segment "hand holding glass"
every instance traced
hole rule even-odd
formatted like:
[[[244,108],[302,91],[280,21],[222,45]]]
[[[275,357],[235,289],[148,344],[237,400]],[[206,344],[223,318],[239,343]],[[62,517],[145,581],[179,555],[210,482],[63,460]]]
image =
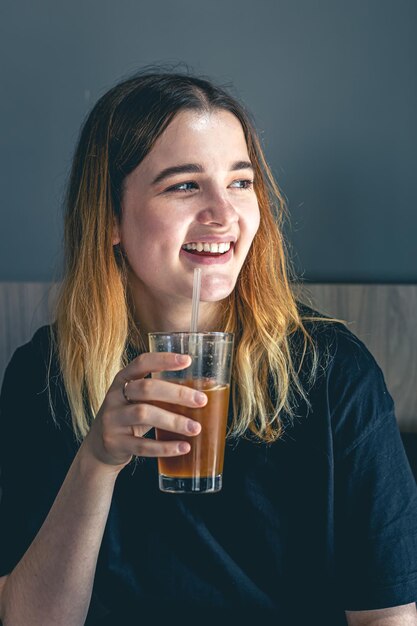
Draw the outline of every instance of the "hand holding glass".
[[[153,373],[152,377],[191,387],[204,392],[208,398],[207,404],[199,409],[159,402],[155,404],[174,413],[181,414],[201,423],[202,428],[200,433],[193,437],[183,437],[192,447],[187,454],[176,457],[158,458],[159,484],[161,491],[177,493],[211,493],[219,491],[222,486],[223,465],[229,400],[230,382],[233,351],[233,333],[209,332],[192,333],[188,332],[160,333],[149,333],[149,347],[151,352],[172,352],[191,355],[192,359],[191,365],[186,369]],[[156,439],[161,440],[177,440],[179,434],[156,428]]]

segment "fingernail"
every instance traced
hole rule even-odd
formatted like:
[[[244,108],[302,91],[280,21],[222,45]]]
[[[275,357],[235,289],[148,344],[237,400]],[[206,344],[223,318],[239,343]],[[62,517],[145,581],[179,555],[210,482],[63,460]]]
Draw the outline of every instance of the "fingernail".
[[[205,403],[206,399],[206,395],[203,393],[198,391],[194,393],[194,400],[197,404],[201,404]]]
[[[188,420],[187,425],[187,429],[189,432],[196,433],[200,431],[200,424],[197,422],[193,420]]]
[[[178,447],[179,452],[188,452],[189,450],[189,445],[187,442],[183,442],[179,444]]]
[[[184,364],[188,362],[189,360],[189,356],[187,355],[180,354],[176,354],[176,359],[177,363],[182,364]]]

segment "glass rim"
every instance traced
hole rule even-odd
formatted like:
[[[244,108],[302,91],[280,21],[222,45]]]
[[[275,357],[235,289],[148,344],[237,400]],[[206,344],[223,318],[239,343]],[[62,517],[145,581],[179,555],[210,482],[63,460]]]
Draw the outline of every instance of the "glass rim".
[[[185,331],[178,331],[170,332],[159,331],[155,332],[147,332],[148,337],[152,336],[161,337],[184,337],[188,336],[209,337],[223,337],[227,338],[234,339],[234,333],[229,332],[213,331],[201,331],[197,332]]]

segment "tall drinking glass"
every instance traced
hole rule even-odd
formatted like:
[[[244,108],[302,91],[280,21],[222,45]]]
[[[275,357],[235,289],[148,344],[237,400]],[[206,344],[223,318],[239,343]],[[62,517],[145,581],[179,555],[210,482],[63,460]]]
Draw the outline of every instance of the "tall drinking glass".
[[[159,484],[161,491],[176,493],[212,493],[221,490],[225,445],[234,337],[232,333],[212,332],[179,332],[167,333],[149,333],[149,348],[151,352],[173,352],[181,354],[189,354],[192,358],[192,364],[184,370],[153,373],[152,377],[159,378],[173,383],[185,385],[204,392],[208,398],[207,404],[203,407],[195,409],[174,404],[159,402],[155,404],[172,412],[186,416],[201,423],[202,428],[198,436],[190,437],[156,428],[156,439],[161,440],[177,440],[182,439],[190,443],[191,449],[187,454],[175,457],[162,457],[158,458]]]

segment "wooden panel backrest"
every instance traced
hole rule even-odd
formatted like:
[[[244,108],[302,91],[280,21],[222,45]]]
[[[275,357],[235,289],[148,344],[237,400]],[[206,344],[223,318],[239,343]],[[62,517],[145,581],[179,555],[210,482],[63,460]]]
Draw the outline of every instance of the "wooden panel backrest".
[[[417,285],[333,284],[311,284],[303,287],[303,300],[325,313],[345,320],[351,330],[363,340],[375,357],[382,369],[389,389],[395,400],[398,420],[402,431],[417,431]],[[41,325],[50,322],[48,303],[50,296],[50,285],[46,283],[0,283],[0,376],[2,380],[5,367],[16,347],[29,340],[35,330]]]

